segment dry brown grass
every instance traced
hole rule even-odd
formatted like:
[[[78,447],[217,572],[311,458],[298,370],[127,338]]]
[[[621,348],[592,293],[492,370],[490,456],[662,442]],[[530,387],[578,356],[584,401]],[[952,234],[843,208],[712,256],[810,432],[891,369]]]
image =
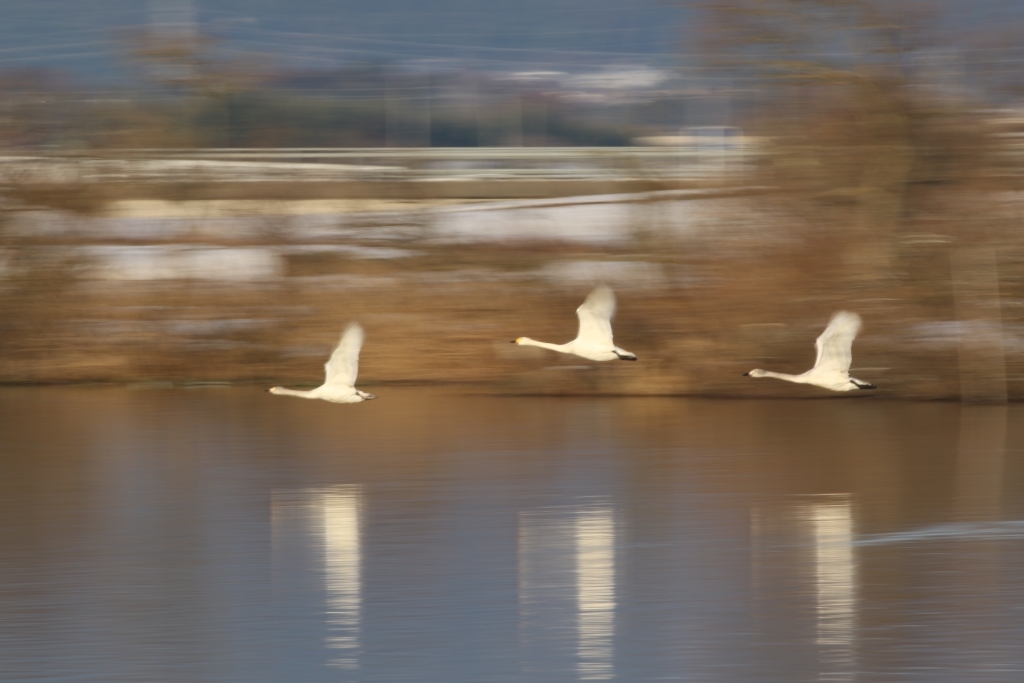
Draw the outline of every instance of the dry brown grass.
[[[117,283],[80,279],[75,261],[50,247],[80,243],[82,238],[46,239],[0,233],[0,247],[9,258],[7,276],[0,279],[0,382],[60,382],[213,381],[316,384],[324,361],[346,320],[360,319],[369,334],[362,358],[362,384],[457,382],[476,391],[543,393],[682,394],[717,396],[822,396],[820,390],[740,376],[754,366],[799,373],[814,361],[813,341],[835,309],[860,312],[866,325],[855,347],[855,373],[881,386],[876,396],[936,399],[959,397],[961,379],[955,338],[930,338],[922,329],[958,319],[951,262],[958,250],[985,245],[997,253],[1001,323],[1007,333],[1006,380],[1010,397],[1024,398],[1024,362],[1013,344],[1024,326],[1024,244],[1016,237],[1021,205],[996,201],[1003,186],[953,174],[936,181],[909,184],[898,200],[875,179],[860,189],[838,182],[807,186],[787,181],[782,189],[755,198],[722,197],[722,206],[751,201],[762,218],[754,228],[733,226],[728,217],[683,240],[639,226],[629,245],[599,247],[551,242],[446,245],[419,238],[403,244],[416,254],[399,260],[361,260],[335,253],[290,254],[284,278],[258,285],[194,281]],[[545,265],[578,259],[655,263],[666,277],[659,283],[621,283],[615,341],[640,355],[639,363],[588,364],[578,359],[508,344],[516,335],[565,342],[576,333],[573,312],[592,284],[559,285],[543,275]],[[100,187],[94,196],[53,188],[15,196],[21,202],[94,214],[116,199],[287,198],[421,198],[427,187],[380,184],[262,186],[124,186]],[[430,199],[585,193],[579,185],[549,186],[544,194],[519,183],[453,186],[434,183]],[[272,245],[286,237],[270,231],[250,244]],[[769,165],[766,174],[789,178]]]
[[[782,231],[785,240],[752,233],[683,243],[653,239],[618,249],[561,244],[507,244],[419,247],[420,255],[412,259],[365,261],[336,257],[294,262],[283,280],[258,286],[203,282],[117,284],[74,280],[65,264],[41,265],[21,281],[6,280],[3,302],[4,335],[0,379],[9,382],[116,381],[213,381],[314,384],[321,378],[322,364],[346,320],[359,319],[368,330],[360,374],[365,386],[395,383],[457,383],[473,390],[529,393],[684,394],[719,396],[821,396],[819,390],[740,376],[754,366],[798,373],[813,363],[813,341],[835,309],[849,308],[862,314],[866,326],[855,348],[855,370],[882,388],[874,395],[905,398],[957,398],[959,391],[956,346],[947,342],[916,348],[907,332],[913,325],[955,319],[948,261],[959,237],[943,241],[895,241],[886,246],[888,269],[865,270],[857,259],[844,259],[856,242],[839,228],[827,232]],[[659,263],[670,280],[656,287],[618,287],[620,307],[615,323],[617,343],[639,354],[639,363],[589,364],[579,359],[508,344],[517,335],[565,342],[575,334],[574,311],[590,285],[557,286],[532,274],[549,261],[574,259],[639,259]],[[1006,328],[1023,323],[1024,249],[1008,242],[999,254]],[[1024,397],[1024,366],[1012,353],[1007,356],[1011,396]]]

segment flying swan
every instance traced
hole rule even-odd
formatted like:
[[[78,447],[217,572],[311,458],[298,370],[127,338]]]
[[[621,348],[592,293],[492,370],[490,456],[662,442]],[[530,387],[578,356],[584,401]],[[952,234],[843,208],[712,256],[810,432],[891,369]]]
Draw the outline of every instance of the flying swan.
[[[599,361],[622,360],[637,361],[636,355],[614,345],[610,321],[615,311],[616,302],[613,291],[607,285],[599,285],[587,297],[584,302],[577,310],[579,321],[578,335],[574,340],[564,344],[555,344],[537,341],[526,337],[520,337],[511,342],[519,345],[534,346],[576,355],[590,360]]]
[[[274,387],[267,390],[273,394],[295,396],[310,399],[320,399],[337,403],[355,403],[377,398],[376,396],[357,389],[354,386],[358,371],[358,357],[364,338],[363,328],[357,323],[350,323],[344,331],[338,345],[325,365],[326,377],[322,385],[314,389],[306,391],[288,389],[281,387]]]
[[[816,340],[817,358],[813,368],[799,375],[793,375],[757,369],[744,373],[744,376],[757,377],[772,377],[797,383],[809,384],[835,391],[849,391],[859,389],[876,389],[875,385],[848,376],[852,358],[852,345],[861,325],[861,319],[857,314],[845,311],[841,311],[834,314],[825,330]]]

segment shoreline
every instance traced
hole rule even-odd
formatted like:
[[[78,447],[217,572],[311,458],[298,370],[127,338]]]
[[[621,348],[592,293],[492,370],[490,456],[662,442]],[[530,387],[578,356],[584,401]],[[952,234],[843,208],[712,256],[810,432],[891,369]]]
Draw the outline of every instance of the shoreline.
[[[862,400],[925,403],[962,403],[966,405],[1002,405],[1024,402],[1024,397],[1012,397],[1004,403],[981,401],[976,402],[966,401],[958,396],[936,396],[928,397],[895,395],[890,393],[836,392],[819,391],[813,394],[795,395],[778,392],[763,392],[759,395],[736,393],[617,393],[611,392],[589,393],[573,392],[555,389],[549,392],[513,392],[501,387],[480,383],[412,382],[395,381],[391,382],[358,382],[359,387],[372,388],[377,391],[390,389],[435,390],[455,395],[506,398],[589,398],[612,399],[616,398],[693,399],[717,401],[762,401],[767,400],[804,401],[827,400]],[[81,388],[146,390],[185,389],[257,389],[265,392],[269,386],[279,385],[299,389],[315,388],[319,383],[300,382],[247,380],[243,381],[178,381],[153,379],[144,381],[78,381],[66,382],[54,381],[22,382],[0,381],[0,390],[27,388]]]

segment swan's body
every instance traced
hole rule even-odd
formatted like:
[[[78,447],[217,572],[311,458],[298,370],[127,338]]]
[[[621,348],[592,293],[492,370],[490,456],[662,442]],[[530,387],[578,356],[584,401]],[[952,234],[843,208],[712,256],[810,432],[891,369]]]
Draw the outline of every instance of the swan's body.
[[[816,339],[817,358],[813,368],[799,375],[793,375],[756,369],[744,374],[751,377],[772,377],[797,383],[809,384],[835,391],[848,391],[860,389],[875,389],[875,385],[850,377],[849,370],[852,359],[852,344],[861,326],[861,319],[856,313],[841,311],[834,314],[830,322],[822,334]]]
[[[600,285],[591,292],[577,311],[579,326],[577,337],[573,340],[564,344],[555,344],[537,341],[526,337],[519,337],[511,343],[522,345],[540,347],[563,353],[573,354],[590,360],[599,361],[622,360],[637,361],[636,355],[614,345],[610,321],[615,311],[616,304],[614,294],[610,288],[605,285]]]
[[[326,375],[324,384],[314,389],[306,391],[275,387],[268,390],[272,394],[294,396],[311,399],[320,399],[337,403],[355,403],[376,398],[374,395],[358,390],[354,386],[358,371],[358,357],[364,338],[363,328],[357,323],[351,323],[345,330],[338,345],[325,366]]]

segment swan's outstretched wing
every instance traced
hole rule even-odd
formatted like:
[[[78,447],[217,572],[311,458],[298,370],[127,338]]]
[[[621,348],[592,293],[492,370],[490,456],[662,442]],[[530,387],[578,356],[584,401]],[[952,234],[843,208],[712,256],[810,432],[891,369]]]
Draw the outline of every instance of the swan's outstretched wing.
[[[613,291],[607,285],[600,285],[587,296],[584,302],[577,310],[579,321],[579,328],[577,340],[590,344],[613,345],[610,319],[614,315],[616,303]]]
[[[339,343],[325,366],[326,374],[325,385],[344,387],[354,387],[358,371],[358,360],[360,351],[364,338],[363,328],[357,323],[350,323],[343,333]]]
[[[852,359],[852,344],[861,326],[861,318],[855,313],[841,311],[834,314],[825,330],[816,340],[817,358],[813,370],[827,370],[848,373]]]

